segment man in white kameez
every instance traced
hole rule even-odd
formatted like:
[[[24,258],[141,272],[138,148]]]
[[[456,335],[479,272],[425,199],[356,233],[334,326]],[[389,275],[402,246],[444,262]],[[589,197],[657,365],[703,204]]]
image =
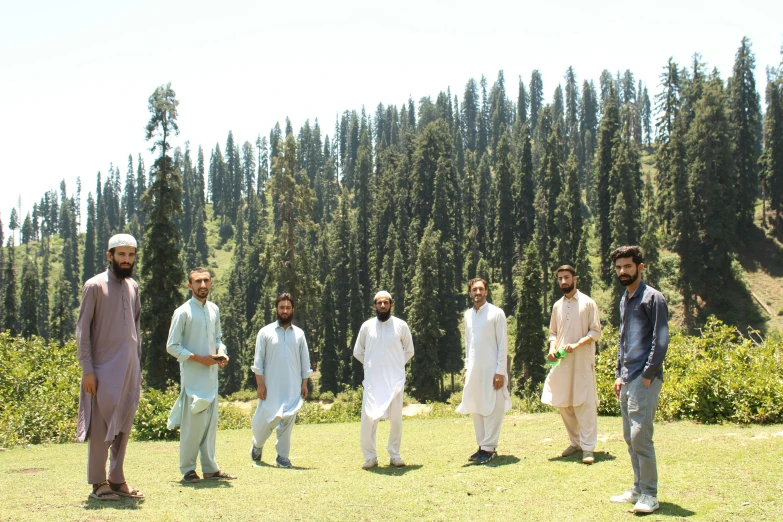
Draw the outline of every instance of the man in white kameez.
[[[464,315],[466,352],[466,373],[462,401],[455,411],[459,413],[472,415],[478,450],[468,459],[478,464],[487,463],[497,455],[497,447],[504,414],[512,406],[507,384],[507,322],[503,310],[487,302],[487,282],[480,278],[474,278],[469,282],[468,289],[474,306],[466,311]]]
[[[294,301],[290,294],[282,293],[276,300],[277,321],[264,326],[257,335],[254,363],[251,368],[256,377],[257,387],[258,405],[252,421],[253,443],[251,450],[251,459],[256,462],[261,462],[263,445],[276,428],[277,434],[276,450],[277,452],[276,463],[279,467],[290,468],[290,441],[296,415],[308,394],[307,381],[312,372],[310,368],[309,350],[303,330],[292,324],[294,309]]]
[[[193,483],[201,481],[196,471],[197,457],[200,457],[203,476],[207,479],[233,479],[237,477],[221,471],[215,460],[216,438],[218,418],[218,366],[223,367],[228,363],[226,348],[223,343],[219,309],[213,302],[206,300],[213,284],[208,269],[197,267],[190,271],[188,287],[192,294],[192,298],[176,309],[173,315],[167,342],[167,352],[179,360],[181,376],[181,392],[170,413],[167,428],[172,429],[180,428],[180,468],[184,482]]]
[[[402,434],[402,417],[403,395],[405,380],[405,364],[414,356],[414,349],[411,333],[406,322],[391,315],[393,303],[390,293],[381,290],[373,297],[377,317],[364,322],[357,337],[353,354],[364,365],[363,396],[361,423],[361,446],[365,461],[362,469],[370,469],[378,465],[376,446],[376,433],[379,420],[388,418],[390,422],[390,431],[387,449],[390,457],[390,466],[403,467],[405,463],[400,454],[400,449]]]
[[[554,362],[556,352],[563,348],[568,353],[550,371],[545,381],[542,396],[542,402],[558,408],[569,436],[570,444],[562,453],[563,458],[581,451],[583,464],[594,463],[594,450],[597,439],[597,412],[598,402],[595,373],[596,342],[601,338],[601,327],[597,305],[591,298],[577,290],[575,269],[569,265],[562,265],[555,272],[563,297],[554,303],[551,316],[548,360]]]

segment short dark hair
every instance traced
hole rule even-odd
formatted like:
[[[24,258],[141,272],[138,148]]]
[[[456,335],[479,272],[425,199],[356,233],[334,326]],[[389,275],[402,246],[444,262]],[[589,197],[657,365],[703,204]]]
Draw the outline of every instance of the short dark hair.
[[[487,282],[482,278],[480,277],[475,277],[468,282],[468,291],[470,292],[472,289],[472,287],[475,283],[480,282],[484,285],[484,289],[487,290],[488,288]]]
[[[614,250],[610,255],[611,262],[615,262],[619,258],[632,258],[633,263],[637,265],[642,264],[644,261],[642,250],[639,246],[631,245],[625,245],[627,246],[622,246]]]
[[[212,278],[212,274],[210,270],[206,268],[198,266],[191,269],[188,274],[188,281],[192,283],[192,275],[195,273],[207,273],[210,275],[210,279]]]
[[[290,293],[284,292],[277,297],[277,298],[275,302],[276,307],[282,301],[288,301],[291,303],[291,307],[295,309],[295,302],[293,298]]]
[[[576,277],[576,273],[574,267],[566,264],[567,265],[562,265],[558,267],[555,271],[555,275],[556,275],[561,271],[566,271],[571,272],[572,276]]]

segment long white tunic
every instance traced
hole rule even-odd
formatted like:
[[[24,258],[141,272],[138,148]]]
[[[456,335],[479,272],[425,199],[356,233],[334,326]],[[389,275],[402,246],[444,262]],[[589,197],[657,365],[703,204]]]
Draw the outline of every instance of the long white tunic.
[[[257,337],[254,364],[250,367],[254,373],[263,377],[267,393],[267,399],[258,401],[258,407],[266,421],[271,423],[277,418],[289,417],[296,414],[302,406],[301,387],[303,379],[308,378],[313,372],[310,368],[309,350],[303,330],[293,325],[285,329],[276,321],[263,327],[259,332]]]
[[[394,398],[404,390],[405,378],[405,364],[414,356],[414,348],[410,331],[406,322],[393,316],[384,322],[376,318],[364,322],[357,337],[353,354],[364,365],[363,398],[363,408],[368,417],[374,420],[388,417],[389,406]]]
[[[476,413],[485,416],[490,415],[494,409],[497,395],[493,386],[494,374],[505,376],[503,389],[504,412],[511,408],[511,401],[507,385],[507,322],[503,310],[489,303],[485,303],[478,311],[473,306],[464,313],[466,356],[466,377],[462,400],[456,411],[463,414]]]
[[[218,365],[206,366],[188,359],[191,354],[202,355],[214,355],[219,353],[227,355],[225,346],[222,342],[222,333],[219,309],[214,303],[207,301],[202,304],[197,298],[193,297],[176,309],[173,315],[166,347],[168,353],[177,358],[180,364],[181,380],[181,393],[171,411],[168,422],[168,429],[174,429],[181,424],[183,410],[189,403],[191,413],[199,413],[208,407],[216,398],[218,391]]]
[[[555,349],[558,350],[565,345],[577,342],[585,336],[591,337],[592,342],[582,345],[567,355],[555,366],[550,371],[545,381],[541,399],[543,403],[557,407],[576,407],[583,404],[598,405],[595,375],[595,359],[596,347],[595,342],[599,340],[601,335],[601,326],[596,303],[588,296],[577,291],[570,299],[564,296],[553,305],[550,326],[550,341],[556,341]]]

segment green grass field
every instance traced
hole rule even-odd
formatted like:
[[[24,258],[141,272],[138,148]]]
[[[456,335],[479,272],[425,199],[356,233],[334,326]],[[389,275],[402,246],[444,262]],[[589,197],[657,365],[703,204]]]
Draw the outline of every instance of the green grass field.
[[[389,468],[384,457],[380,468],[362,471],[358,423],[295,426],[291,457],[294,469],[280,469],[269,465],[276,456],[272,439],[265,446],[262,466],[254,466],[247,455],[252,438],[249,430],[219,431],[217,457],[222,469],[238,475],[238,480],[184,485],[178,470],[178,444],[174,442],[130,443],[125,469],[129,483],[145,492],[146,500],[97,501],[88,499],[89,487],[85,482],[87,446],[74,444],[35,446],[0,451],[0,520],[15,520],[487,520],[596,521],[634,519],[629,505],[610,504],[608,497],[630,486],[633,477],[618,418],[601,417],[595,465],[582,465],[578,454],[566,459],[556,457],[569,442],[557,413],[506,416],[501,437],[500,456],[486,466],[468,465],[467,456],[475,450],[472,425],[468,417],[453,419],[405,419],[402,452],[409,466],[401,469]],[[660,511],[645,518],[652,520],[780,520],[783,494],[783,426],[704,426],[688,422],[658,423],[655,437],[658,450]],[[378,433],[380,455],[384,456],[389,423],[381,422]]]

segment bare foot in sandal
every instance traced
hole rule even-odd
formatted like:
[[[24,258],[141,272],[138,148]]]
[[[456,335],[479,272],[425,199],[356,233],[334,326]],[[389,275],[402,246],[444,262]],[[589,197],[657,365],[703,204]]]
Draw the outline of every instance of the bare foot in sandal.
[[[119,496],[112,490],[108,482],[104,482],[92,485],[92,491],[89,495],[89,497],[99,500],[110,500],[114,501],[119,500]]]
[[[108,484],[113,492],[121,496],[136,499],[144,499],[144,494],[138,490],[134,488],[132,488],[125,482],[119,484],[115,484],[110,482]]]
[[[218,471],[214,473],[204,473],[204,479],[215,479],[232,480],[237,478],[237,476],[226,473],[222,471]]]

